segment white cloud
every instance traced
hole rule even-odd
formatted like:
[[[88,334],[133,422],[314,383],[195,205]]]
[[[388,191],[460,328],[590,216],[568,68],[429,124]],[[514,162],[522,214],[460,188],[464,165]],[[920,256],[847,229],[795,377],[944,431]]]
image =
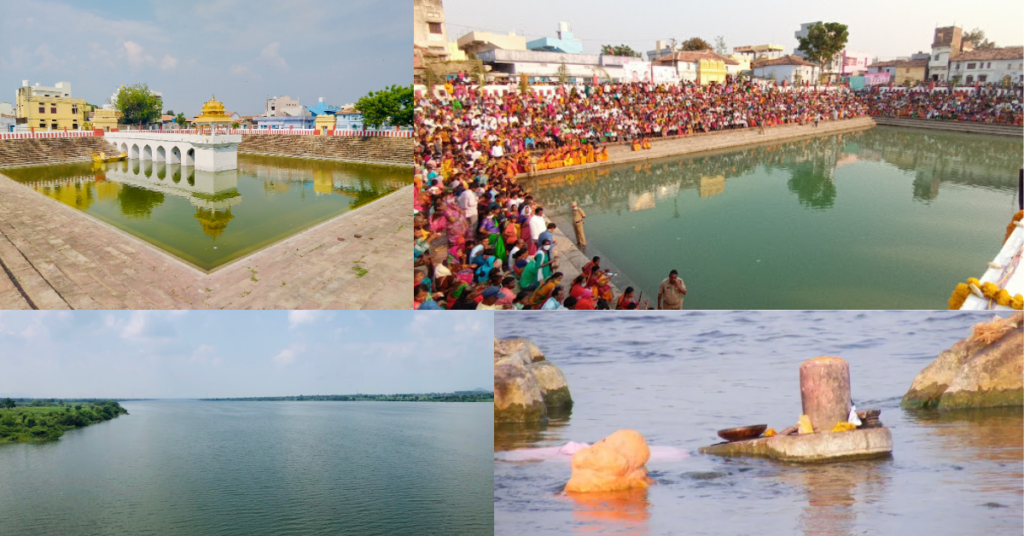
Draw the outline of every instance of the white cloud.
[[[275,66],[286,70],[290,69],[287,63],[279,53],[280,43],[274,42],[265,47],[259,55],[259,59],[268,65]]]
[[[288,312],[289,329],[293,329],[304,324],[311,324],[329,319],[334,315],[332,313],[323,311],[298,310]]]
[[[169,55],[165,55],[161,62],[160,68],[164,70],[170,70],[175,68],[178,62],[177,59]]]
[[[147,321],[145,312],[140,311],[136,311],[131,314],[130,320],[122,327],[120,338],[131,339],[139,337],[142,333],[146,326]]]
[[[295,361],[295,360],[304,347],[293,345],[288,348],[281,351],[272,358],[277,363],[283,365],[288,365]]]
[[[127,41],[123,43],[127,53],[128,62],[131,67],[139,67],[146,64],[152,64],[154,60],[152,56],[147,54],[143,54],[144,48],[140,45],[132,41]]]
[[[243,75],[249,73],[250,71],[248,67],[240,64],[236,64],[231,66],[230,72],[235,75]]]
[[[50,50],[49,45],[44,43],[39,46],[33,54],[39,58],[36,62],[36,68],[43,69],[53,69],[58,68],[64,65],[65,61],[60,59]]]

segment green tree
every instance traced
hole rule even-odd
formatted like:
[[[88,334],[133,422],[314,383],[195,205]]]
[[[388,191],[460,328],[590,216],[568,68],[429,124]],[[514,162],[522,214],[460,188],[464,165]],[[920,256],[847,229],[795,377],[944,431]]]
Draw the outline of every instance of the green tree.
[[[401,86],[393,85],[382,90],[372,91],[365,96],[359,99],[355,105],[356,110],[362,113],[364,122],[371,127],[378,128],[386,124],[393,126],[411,126],[413,122],[413,86]]]
[[[6,408],[7,409],[11,409],[15,407],[17,405],[14,400],[8,397],[9,398],[5,398],[1,403],[0,401],[0,407]]]
[[[682,43],[682,49],[685,51],[692,51],[709,50],[713,48],[712,46],[700,37],[692,37]]]
[[[182,113],[178,113],[176,118],[173,120],[180,126],[178,127],[184,128],[188,122],[188,120],[184,114]]]
[[[849,36],[847,26],[842,24],[833,22],[825,23],[818,22],[809,27],[807,37],[798,37],[799,44],[798,49],[806,54],[811,62],[818,64],[820,70],[826,65],[830,64],[835,56],[845,48]]]
[[[725,37],[720,35],[715,37],[714,49],[717,54],[724,55],[728,53],[728,48],[724,38]]]
[[[126,124],[147,124],[158,120],[161,115],[162,105],[162,100],[151,92],[146,84],[139,84],[121,88],[114,103],[115,109],[122,114],[121,120]]]
[[[632,57],[641,57],[641,53],[634,51],[631,47],[621,44],[617,46],[607,45],[602,45],[601,49],[601,53],[605,55]]]
[[[962,42],[971,42],[974,46],[975,49],[982,49],[980,50],[996,48],[996,43],[985,38],[985,32],[979,28],[974,28],[973,30],[963,33],[961,38]]]

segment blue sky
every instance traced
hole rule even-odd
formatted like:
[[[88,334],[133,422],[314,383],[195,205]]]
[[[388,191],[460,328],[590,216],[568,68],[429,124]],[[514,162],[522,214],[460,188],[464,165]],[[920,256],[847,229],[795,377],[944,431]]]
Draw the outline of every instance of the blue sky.
[[[94,104],[103,104],[118,86],[142,82],[163,93],[165,108],[195,116],[214,92],[228,110],[247,115],[262,114],[266,97],[288,95],[312,106],[320,96],[334,106],[353,102],[366,93],[393,84],[412,83],[412,11],[410,2],[394,0],[204,0],[155,1],[151,0],[33,0],[29,2],[3,2],[0,11],[0,101],[12,102],[23,79],[49,87],[59,81],[71,82],[73,95]]]
[[[530,38],[554,36],[560,20],[570,22],[577,38],[584,39],[584,52],[597,54],[602,44],[626,44],[641,52],[653,50],[655,41],[674,37],[681,41],[697,35],[712,43],[715,36],[723,34],[728,47],[771,43],[782,44],[789,54],[798,44],[794,36],[801,23],[821,20],[848,24],[850,33],[849,48],[887,59],[929,49],[935,27],[955,24],[967,30],[978,27],[1000,46],[1024,45],[1024,4],[1018,0],[990,0],[981,4],[952,0],[905,1],[863,0],[856,2],[829,2],[802,0],[779,2],[732,1],[708,2],[680,2],[676,0],[648,0],[627,3],[602,0],[519,0],[511,10],[508,3],[491,0],[445,0],[444,5],[449,40],[454,41],[473,28],[506,33],[514,29]]]
[[[0,312],[0,396],[39,397],[184,398],[328,394],[436,392],[490,388],[493,375],[493,321],[490,312],[341,311],[331,312],[291,311],[135,312],[18,312]]]

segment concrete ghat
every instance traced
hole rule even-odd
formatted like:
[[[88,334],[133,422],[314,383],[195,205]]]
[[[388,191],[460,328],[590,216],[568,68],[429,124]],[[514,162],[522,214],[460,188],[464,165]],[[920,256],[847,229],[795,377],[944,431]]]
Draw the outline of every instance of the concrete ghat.
[[[885,457],[891,455],[892,449],[891,433],[887,427],[854,430],[845,432],[765,437],[741,441],[722,443],[700,448],[700,453],[729,457],[743,456],[762,457],[787,462],[817,463]]]
[[[413,238],[408,209],[412,202],[412,185],[207,273],[196,268],[131,235],[0,175],[0,309],[411,309],[412,259],[407,246]]]

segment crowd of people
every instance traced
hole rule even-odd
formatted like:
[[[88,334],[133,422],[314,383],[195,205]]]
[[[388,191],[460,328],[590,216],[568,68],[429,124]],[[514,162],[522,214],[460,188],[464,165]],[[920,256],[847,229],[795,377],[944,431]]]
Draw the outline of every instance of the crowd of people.
[[[764,128],[887,113],[934,118],[988,118],[1020,124],[1020,99],[980,92],[971,95],[899,96],[876,91],[859,95],[844,88],[787,88],[744,79],[709,85],[636,83],[554,86],[554,91],[520,91],[513,85],[502,91],[485,91],[460,75],[446,83],[443,91],[417,95],[414,117],[415,249],[415,307],[419,309],[631,309],[648,307],[628,288],[616,298],[607,273],[596,256],[573,281],[565,280],[555,248],[556,226],[547,219],[542,205],[516,180],[518,176],[544,170],[608,161],[608,143],[630,143],[634,151],[649,149],[651,139],[739,128]],[[659,290],[658,306],[676,307],[675,295],[662,299],[667,292],[678,295],[679,308],[686,288],[675,273]],[[577,245],[585,249],[584,220],[574,210],[573,223]],[[1009,104],[1010,116],[1002,112]]]
[[[964,121],[1024,126],[1024,101],[1020,87],[1012,90],[993,88],[977,88],[968,91],[930,90],[896,90],[885,88],[873,88],[860,96],[868,107],[868,115],[885,117]]]

